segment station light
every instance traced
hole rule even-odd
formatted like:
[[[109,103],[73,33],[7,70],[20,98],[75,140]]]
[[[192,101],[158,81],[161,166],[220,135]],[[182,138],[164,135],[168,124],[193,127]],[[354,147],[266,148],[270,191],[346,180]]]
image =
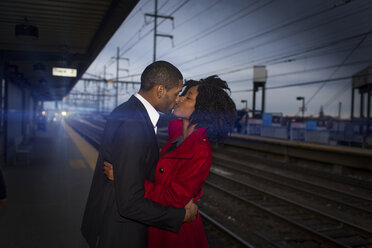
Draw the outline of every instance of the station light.
[[[38,29],[36,26],[31,25],[28,21],[27,17],[24,17],[24,22],[21,24],[17,24],[15,27],[15,36],[20,39],[23,40],[37,40],[39,36]]]
[[[61,114],[63,116],[67,116],[67,112],[66,111],[62,111]]]

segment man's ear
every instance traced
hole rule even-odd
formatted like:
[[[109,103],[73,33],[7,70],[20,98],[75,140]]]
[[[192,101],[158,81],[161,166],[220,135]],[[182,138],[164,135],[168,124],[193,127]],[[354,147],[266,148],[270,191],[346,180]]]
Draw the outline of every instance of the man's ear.
[[[157,92],[157,97],[160,98],[161,98],[166,94],[166,90],[164,86],[162,85],[157,85],[156,88],[157,86],[156,94]]]

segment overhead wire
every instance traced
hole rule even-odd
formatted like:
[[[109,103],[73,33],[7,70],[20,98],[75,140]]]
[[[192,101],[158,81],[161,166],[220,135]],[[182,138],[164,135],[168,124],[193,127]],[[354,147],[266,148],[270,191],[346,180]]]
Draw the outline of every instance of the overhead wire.
[[[124,54],[128,52],[134,47],[139,44],[139,42],[149,35],[155,29],[153,28],[152,28],[147,32],[134,44],[122,53]],[[178,11],[187,4],[190,0],[186,0],[183,2],[178,6],[169,14],[170,16],[177,12]],[[164,19],[160,21],[157,26],[159,26],[166,21]]]
[[[143,3],[141,7],[140,7],[131,15],[130,16],[126,21],[125,19],[125,23],[129,23],[131,19],[132,19],[140,12],[142,12],[142,9],[149,3],[150,3],[151,0],[147,0],[147,1]],[[115,61],[111,56],[110,59],[104,64],[108,64],[107,67],[110,67]],[[133,37],[135,37],[138,31],[129,39],[128,43]],[[122,47],[119,49],[123,49],[123,45]],[[142,26],[140,29],[140,31],[142,27],[143,28]]]
[[[192,16],[190,18],[178,25],[174,25],[177,27],[175,28],[178,28],[188,22],[194,19],[195,17],[200,15],[205,12],[210,10],[213,7],[222,1],[224,0],[217,0],[210,5],[205,8],[204,8],[199,12]],[[153,48],[150,47],[150,48],[146,50],[143,54],[147,55]],[[144,56],[138,56],[137,60],[135,61],[139,61],[143,60]]]
[[[258,63],[268,65],[276,64],[281,61],[290,59],[296,56],[298,56],[321,50],[330,47],[335,46],[341,44],[345,42],[351,41],[360,37],[363,37],[364,35],[372,33],[372,32],[365,32],[354,35],[353,35],[339,39],[325,42],[316,46],[309,47],[305,49],[299,49],[291,52],[289,55],[287,51],[275,55],[271,55],[267,57],[249,61],[250,62],[246,62],[246,64],[251,65],[257,64]],[[219,60],[225,59],[233,55],[231,54],[211,60],[215,62]],[[183,68],[184,72],[192,68]],[[241,54],[242,50],[238,53]]]
[[[338,71],[342,66],[362,44],[366,39],[371,32],[372,34],[372,29],[370,29],[370,31],[363,36],[362,35],[361,39],[356,45],[347,55],[343,60],[339,66],[335,68],[335,69],[328,78],[332,78]],[[325,83],[321,85],[320,86],[306,102],[305,105],[305,107],[309,104],[320,91],[325,85]]]
[[[124,51],[120,52],[120,54],[119,56],[121,57],[128,51],[138,44],[138,42],[149,34],[153,28],[151,30],[137,40],[132,46],[128,48]],[[142,26],[126,43],[126,44],[130,44],[130,43],[136,36],[140,35],[140,34],[146,25],[142,25]],[[177,11],[189,1],[190,0],[186,0],[178,6],[174,11],[173,9],[173,13]],[[111,66],[115,61],[116,60],[111,57],[109,61],[108,62],[107,68]],[[141,6],[141,7],[136,13],[136,14],[146,5],[150,2],[150,0],[146,2]],[[159,9],[159,10],[163,8],[169,1],[170,0],[167,0]],[[125,45],[121,47],[121,50],[125,48]],[[126,77],[131,77],[134,75],[129,75]],[[157,25],[159,25],[164,21],[162,21]]]
[[[270,64],[271,66],[274,65],[278,65],[284,63],[291,63],[297,61],[326,56],[326,55],[330,55],[340,53],[344,53],[344,52],[349,50],[349,47],[345,48],[329,49],[325,51],[324,50],[320,53],[314,53],[310,55],[305,55],[298,57],[287,59],[281,60],[275,63]],[[252,65],[247,66],[246,62],[243,63],[230,68],[226,68],[225,70],[221,71],[212,71],[206,72],[199,74],[195,74],[189,77],[192,78],[199,78],[208,75],[214,75],[216,74],[221,75],[225,75],[237,73],[241,72],[246,70],[253,69]],[[368,46],[364,46],[365,48],[370,47],[372,46],[372,44]]]
[[[328,79],[322,80],[311,81],[298,83],[281,85],[277,86],[265,87],[265,90],[279,89],[293,87],[305,86],[309,85],[318,84],[325,82],[327,83],[332,82],[339,81],[353,78],[350,76],[344,76],[346,77],[341,77]],[[250,92],[254,90],[252,89],[244,89],[246,90],[241,90],[231,91],[231,93]]]
[[[323,103],[323,110],[325,110],[337,99],[338,99],[344,95],[345,93],[349,92],[351,91],[349,91],[352,86],[352,83],[351,85],[349,81],[345,86],[338,91],[330,98],[328,100],[324,105]]]
[[[159,56],[159,58],[161,58],[174,52],[178,50],[188,46],[201,39],[233,23],[244,18],[266,6],[274,2],[274,0],[272,0],[252,10],[248,10],[257,3],[261,2],[260,1],[256,1],[253,3],[242,9],[241,9],[237,12],[230,15],[219,22],[215,23],[211,26],[203,30],[199,33],[195,35],[193,35],[191,39],[187,39],[178,44],[178,46],[174,49],[168,52],[164,53]],[[236,16],[238,13],[248,11],[248,13],[244,13],[238,16]],[[228,19],[233,18],[232,21]]]
[[[333,8],[328,8],[319,12],[318,12],[314,14],[308,15],[304,17],[297,19],[291,22],[288,22],[278,27],[280,28],[284,27],[291,24],[291,23],[295,23],[296,21],[303,20],[312,16],[318,15],[325,12],[330,10],[331,9],[335,8],[335,6],[331,7]],[[268,31],[265,32],[258,35],[259,36],[265,33],[270,32]],[[336,7],[342,6],[341,4]],[[269,30],[272,31],[273,31],[273,29]],[[256,36],[257,38],[257,35]]]
[[[131,46],[121,53],[121,57],[122,56],[132,49],[134,47],[139,44],[139,42],[149,35],[154,29],[155,28],[152,28],[149,30],[142,36]],[[172,11],[169,15],[173,15],[175,13],[187,3],[191,0],[186,0],[180,4],[176,9]],[[158,26],[159,26],[166,20],[163,20],[159,22]]]
[[[308,15],[291,20],[283,24],[280,24],[272,28],[270,28],[260,33],[253,35],[251,35],[239,41],[233,43],[227,46],[218,48],[211,52],[209,52],[209,55],[214,54],[219,51],[225,51],[225,50],[230,48],[234,48],[239,45],[244,44],[249,41],[253,40],[268,34],[272,34],[272,32],[278,31],[282,29],[291,25],[296,24],[298,23],[314,17],[328,12],[351,2],[352,1],[347,1],[343,4],[335,5],[330,6],[315,13],[312,13]],[[190,44],[200,39],[196,37],[194,41],[190,41],[189,39],[188,44]],[[195,57],[194,59],[183,63],[185,64],[191,61],[195,61]],[[174,48],[173,50],[167,53],[168,54],[169,54],[175,50]],[[181,47],[177,47],[178,50]],[[160,56],[161,57],[164,55]]]
[[[341,67],[351,66],[363,64],[367,64],[371,62],[372,62],[372,61],[370,58],[369,60],[365,60],[357,61],[351,63],[340,65],[342,64],[338,64],[329,66],[319,67],[311,69],[305,70],[296,71],[281,73],[270,75],[270,78],[274,78],[278,77],[294,75],[299,74],[303,74],[317,72],[327,70],[334,68]],[[253,77],[245,79],[234,80],[227,82],[230,84],[234,84],[244,82],[249,82],[253,80]],[[219,76],[221,75],[220,73]]]
[[[339,17],[335,19],[320,23],[316,25],[300,31],[295,31],[291,34],[287,34],[281,38],[276,38],[265,42],[261,42],[257,45],[239,50],[233,53],[223,55],[217,58],[218,59],[222,57],[223,58],[230,57],[232,56],[241,54],[242,52],[246,52],[250,50],[256,49],[262,46],[284,39],[286,39],[291,36],[300,34],[301,33],[311,30],[320,26],[329,24],[333,22],[338,21],[344,18],[349,17],[356,14],[359,14],[364,11],[369,11],[367,10],[372,9],[372,5],[367,8],[364,8],[360,11],[359,9],[347,15]],[[225,51],[230,48],[236,48],[237,43],[233,43],[233,44],[223,47],[221,47],[215,50],[205,53],[204,54],[189,60],[183,62],[181,65],[184,65],[191,62],[195,62],[195,61],[206,57],[210,55],[214,55],[221,52]],[[215,59],[211,59],[206,62],[201,63],[204,65],[206,64],[215,62]]]

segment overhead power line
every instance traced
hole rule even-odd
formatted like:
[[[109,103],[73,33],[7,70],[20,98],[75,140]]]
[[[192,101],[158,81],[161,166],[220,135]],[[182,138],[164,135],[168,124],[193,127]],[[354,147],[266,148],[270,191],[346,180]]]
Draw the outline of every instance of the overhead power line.
[[[349,83],[345,85],[346,86],[342,88],[338,91],[330,98],[328,100],[323,106],[324,111],[325,110],[337,99],[338,99],[346,93],[350,91],[349,90],[352,86],[353,85]]]
[[[223,55],[217,58],[225,57],[223,58],[229,57],[240,54],[244,52],[268,45],[269,44],[277,42],[281,40],[286,39],[292,36],[297,35],[316,28],[322,26],[338,21],[344,18],[349,17],[353,15],[359,15],[363,12],[372,9],[372,5],[361,9],[356,10],[348,14],[331,20],[327,19],[326,21],[310,27],[299,31],[295,30],[290,34],[285,35],[280,38],[276,38],[269,40],[265,42],[260,42],[259,44],[246,48],[240,49],[239,51],[228,54]],[[239,41],[213,50],[197,56],[189,60],[185,61],[180,65],[188,64],[207,57],[213,55],[227,51],[230,49],[234,49],[239,46],[244,44],[244,42],[248,42],[250,40],[244,39]],[[203,65],[210,63],[214,63],[215,59],[211,59],[206,62],[203,62]],[[266,30],[264,33],[269,34]]]
[[[227,49],[235,47],[241,44],[243,44],[249,41],[259,38],[263,36],[280,30],[284,28],[298,23],[309,19],[319,15],[323,14],[341,6],[345,4],[349,3],[349,1],[346,3],[337,5],[337,6],[333,5],[330,7],[323,9],[322,10],[315,13],[310,14],[303,17],[297,18],[293,20],[291,20],[285,23],[262,32],[248,37],[241,40],[225,47],[219,48],[213,51],[208,53],[209,54],[207,55],[214,54],[219,51],[224,51]],[[201,39],[198,37],[193,40],[188,40],[183,42],[187,42],[186,46],[187,45],[191,44],[196,41]],[[173,49],[173,50],[162,55],[159,57],[162,57],[171,53],[178,49],[182,48],[185,46],[178,47],[177,45],[176,49]],[[185,64],[189,62],[195,61],[195,59],[182,63]],[[201,58],[201,56],[198,57]]]
[[[313,81],[299,83],[283,85],[267,87],[266,86],[265,90],[277,89],[293,87],[305,86],[309,85],[318,84],[325,82],[327,83],[331,82],[344,80],[353,78],[350,76],[345,76],[347,77],[342,77],[330,79]],[[247,90],[243,90],[231,91],[231,93],[248,92],[250,92],[254,90],[252,89],[245,89]]]
[[[181,42],[177,45],[176,49],[174,49],[161,55],[160,57],[163,57],[183,48],[188,46],[201,39],[237,21],[261,9],[274,2],[273,0],[272,0],[257,7],[252,10],[249,10],[253,5],[260,2],[261,1],[256,1],[248,6],[244,8],[239,10],[238,12],[234,13],[229,16],[224,18],[220,22],[216,23],[197,34],[193,35],[191,39],[187,39]],[[238,16],[236,15],[242,12],[246,11],[248,10],[248,12]],[[228,19],[233,18],[232,21]]]
[[[271,55],[265,58],[258,59],[247,62],[248,65],[261,64],[269,65],[276,64],[281,61],[283,60],[292,59],[293,57],[305,54],[316,51],[321,50],[325,48],[330,47],[341,44],[345,42],[351,41],[358,38],[371,34],[372,32],[364,32],[362,33],[350,36],[335,40],[325,42],[325,43],[315,46],[295,51],[289,54],[286,52],[276,55],[273,56]],[[215,62],[219,60],[223,60],[227,58],[237,54],[240,54],[245,51],[240,50],[240,51],[233,54],[231,54],[227,56],[222,56],[218,58],[216,58],[212,60],[199,65],[199,66],[202,65],[207,64],[211,62]],[[185,72],[191,68],[184,68]],[[248,49],[251,50],[252,48]]]
[[[366,33],[356,45],[347,55],[338,67],[333,71],[329,77],[330,78],[332,78],[336,73],[351,56],[361,45],[372,31],[372,28],[369,33]],[[305,107],[309,104],[320,91],[325,85],[325,83],[321,85],[307,101],[305,104]]]
[[[216,5],[222,1],[224,0],[216,0],[218,1],[214,2],[210,5],[200,10],[202,11],[198,12],[185,21],[180,24],[176,25],[175,23],[176,28],[178,28],[182,26],[188,22],[192,20],[195,20],[195,17],[201,16],[204,12],[209,11]],[[144,56],[137,56],[136,62],[137,61],[142,61],[145,55],[146,56],[148,55],[148,54],[151,50],[151,48],[149,49],[143,53],[144,55]],[[161,57],[160,55],[159,57]]]
[[[220,75],[218,76],[232,74],[244,71],[253,69],[253,68],[252,64],[247,66],[247,62],[242,63],[244,64],[235,65],[234,67],[226,68],[222,71],[213,71],[205,72],[200,74],[196,74],[189,77],[192,78],[201,78],[210,75],[216,75],[214,74]],[[312,58],[323,57],[323,56],[335,54],[342,53],[349,50],[349,48],[345,49],[346,48],[339,49],[341,48],[336,48],[338,49],[330,49],[326,51],[323,50],[321,53],[316,54],[306,55],[299,57],[282,60],[275,63],[269,64],[272,65],[276,65],[284,63],[291,63],[296,61],[308,59]],[[372,44],[368,46],[364,46],[364,48],[367,48],[372,47]],[[364,45],[366,44],[365,42]],[[242,80],[237,80],[240,81]]]
[[[122,56],[132,49],[134,47],[139,44],[139,42],[149,35],[150,34],[151,34],[154,29],[152,28],[142,36],[133,44],[125,50],[120,54]],[[172,11],[169,15],[173,15],[175,13],[186,4],[190,0],[185,0],[184,2],[179,5],[176,9]],[[165,20],[161,20],[157,26],[161,25]]]
[[[323,67],[319,67],[311,69],[305,70],[294,71],[276,74],[270,75],[270,78],[274,78],[278,77],[294,75],[298,74],[302,74],[309,73],[318,72],[324,70],[328,70],[334,68],[340,67],[340,63],[336,65],[327,66]],[[370,60],[363,60],[350,63],[346,64],[341,65],[343,66],[351,66],[355,65],[366,64],[372,62],[371,58]],[[244,79],[229,81],[229,84],[232,84],[244,82],[250,82],[254,79],[252,78],[247,78],[249,79]],[[219,76],[222,74],[218,74]]]

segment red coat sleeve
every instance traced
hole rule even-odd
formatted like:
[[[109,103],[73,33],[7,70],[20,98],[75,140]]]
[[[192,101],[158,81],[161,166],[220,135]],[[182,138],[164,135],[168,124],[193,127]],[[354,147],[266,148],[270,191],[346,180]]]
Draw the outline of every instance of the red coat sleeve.
[[[150,181],[145,181],[145,197],[162,204],[165,206],[170,206],[182,208],[189,202],[192,197],[195,200],[201,197],[201,187],[209,173],[211,162],[211,151],[210,146],[205,145],[196,150],[196,152],[192,158],[178,170],[173,180],[168,187],[163,185],[154,183]]]

